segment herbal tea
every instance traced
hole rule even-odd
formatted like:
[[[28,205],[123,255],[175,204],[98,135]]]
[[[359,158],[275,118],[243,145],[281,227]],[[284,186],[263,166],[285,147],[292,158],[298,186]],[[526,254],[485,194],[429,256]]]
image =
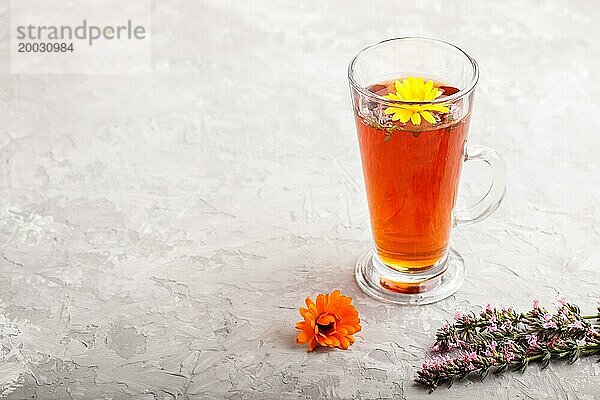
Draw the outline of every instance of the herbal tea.
[[[453,213],[469,124],[469,115],[457,120],[452,119],[451,109],[438,103],[429,105],[400,108],[374,109],[382,105],[373,104],[373,116],[367,117],[355,115],[374,240],[379,259],[396,270],[419,269],[430,267],[440,260],[447,252]],[[383,82],[369,87],[369,91],[395,101],[395,92],[405,100],[412,95],[427,98],[429,92],[435,94],[429,97],[442,99],[457,92],[456,88],[421,79],[403,86],[405,80]]]
[[[459,253],[449,245],[451,232],[455,226],[474,223],[487,218],[501,203],[505,192],[506,170],[502,159],[494,150],[482,145],[466,145],[470,119],[479,72],[476,61],[461,49],[449,43],[429,38],[405,37],[384,40],[364,48],[350,62],[348,73],[355,121],[357,128],[373,234],[375,245],[361,254],[356,261],[355,278],[360,288],[374,298],[399,304],[427,304],[446,298],[460,288],[465,276],[465,264]],[[454,209],[462,163],[472,161],[491,168],[492,178],[486,194],[471,206]]]

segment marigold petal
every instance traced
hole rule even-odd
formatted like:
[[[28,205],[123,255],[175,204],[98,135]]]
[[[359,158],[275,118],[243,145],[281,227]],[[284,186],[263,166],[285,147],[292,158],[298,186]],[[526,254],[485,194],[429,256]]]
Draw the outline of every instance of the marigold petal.
[[[425,120],[431,124],[433,124],[437,121],[435,121],[435,117],[428,111],[424,111],[420,112],[421,115]]]
[[[415,84],[416,79],[413,77],[408,77],[406,80],[407,84],[407,88],[410,95],[410,99],[412,100],[414,99],[416,94],[415,92],[416,86],[416,82]]]
[[[350,341],[345,337],[340,335],[338,337],[339,343],[339,347],[344,350],[347,350],[350,345]]]
[[[338,330],[341,328],[347,329],[350,334],[354,333],[360,326],[360,320],[357,318],[351,321],[347,320],[343,320],[342,323],[339,324],[337,328]]]
[[[348,312],[340,313],[339,315],[341,320],[340,322],[344,324],[351,324],[354,322],[349,322],[349,321],[358,319],[358,312],[356,311],[352,312],[354,313]],[[358,323],[358,322],[359,321],[355,322]]]
[[[308,342],[314,336],[309,333],[310,332],[303,331],[301,332],[299,332],[296,338],[296,342],[299,344],[303,344]]]
[[[422,77],[419,77],[417,80],[416,90],[417,88],[417,94],[419,98],[424,98],[425,96],[425,83]]]
[[[386,99],[400,101],[403,99],[395,93],[392,93],[382,96]]]
[[[309,344],[308,348],[308,352],[312,352],[314,350],[318,343],[315,339],[314,337],[313,337]]]
[[[340,291],[336,289],[329,296],[329,298],[326,307],[326,312],[332,312],[337,306],[339,301],[340,295]]]
[[[345,326],[338,327],[338,332],[345,332],[345,335],[351,335],[355,333],[356,333],[356,329],[354,326],[350,325],[343,325]]]
[[[403,115],[399,112],[396,112],[392,117],[392,121],[396,121],[401,119],[401,115]]]
[[[296,329],[303,330],[310,330],[313,328],[305,321],[301,321],[296,323]]]
[[[321,325],[328,325],[335,322],[335,318],[333,315],[329,314],[323,314],[317,318],[317,323]]]
[[[400,90],[397,90],[403,98],[404,100],[409,101],[411,100],[410,88],[410,84],[408,80],[409,79],[403,79],[401,87],[400,85]]]
[[[316,299],[316,307],[319,313],[323,312],[325,308],[325,299],[326,301],[325,295],[321,294],[319,294]]]
[[[447,113],[449,112],[449,108],[447,106],[440,104],[432,104],[427,106],[427,109],[431,111],[435,111],[443,113]]]
[[[424,83],[422,78],[420,77],[414,79],[415,84],[414,85],[414,93],[415,99],[422,99],[424,95],[423,90]]]
[[[421,121],[421,117],[419,113],[417,112],[416,112],[411,115],[411,122],[416,126],[420,125]]]
[[[402,110],[397,114],[399,115],[399,119],[402,123],[406,123],[411,117],[413,113],[413,111],[409,110]]]
[[[357,315],[343,315],[338,325],[355,325],[359,323],[361,321],[360,320]]]
[[[437,96],[436,97],[437,91],[437,89],[433,89],[427,92],[426,92],[424,100],[426,101],[430,101],[434,100]]]
[[[305,300],[305,304],[309,310],[312,304],[314,306],[315,304],[311,298],[309,297],[308,296]]]
[[[350,314],[356,312],[356,308],[351,304],[340,304],[338,309],[338,313],[340,314],[344,314],[348,313]]]
[[[384,110],[384,114],[388,115],[396,113],[398,110],[398,108],[393,107],[389,107],[385,109]]]
[[[340,307],[344,306],[348,306],[352,302],[352,298],[348,296],[340,296]]]
[[[323,346],[327,346],[327,342],[325,341],[328,339],[320,334],[319,335],[315,335],[314,338],[317,342],[319,345]]]
[[[431,80],[429,80],[425,83],[424,87],[424,91],[426,95],[430,95],[432,91],[434,84],[435,83]]]
[[[396,80],[394,83],[396,91],[396,92],[401,93],[402,89],[402,83],[400,81]]]
[[[339,339],[335,336],[330,336],[328,339],[329,346],[332,347],[337,347],[341,344],[340,343]]]

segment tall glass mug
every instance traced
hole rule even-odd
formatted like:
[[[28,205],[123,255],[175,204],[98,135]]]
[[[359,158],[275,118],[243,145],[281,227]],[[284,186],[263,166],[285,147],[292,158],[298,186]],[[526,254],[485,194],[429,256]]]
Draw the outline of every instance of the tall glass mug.
[[[505,193],[506,167],[495,151],[483,146],[466,144],[475,89],[479,73],[476,61],[457,47],[439,40],[407,37],[387,40],[370,46],[359,52],[349,64],[349,78],[375,247],[359,257],[355,271],[358,284],[367,293],[376,298],[402,304],[427,304],[446,298],[457,290],[464,280],[464,262],[458,253],[449,247],[452,226],[480,221],[491,214],[500,204]],[[463,161],[482,161],[492,167],[493,178],[486,195],[474,205],[464,210],[454,209]]]

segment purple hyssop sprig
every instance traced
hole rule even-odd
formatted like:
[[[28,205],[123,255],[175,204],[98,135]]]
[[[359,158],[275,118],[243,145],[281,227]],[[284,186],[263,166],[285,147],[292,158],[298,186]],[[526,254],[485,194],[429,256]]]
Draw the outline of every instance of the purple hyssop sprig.
[[[551,359],[564,359],[574,363],[580,356],[600,354],[600,306],[596,315],[582,316],[578,307],[565,301],[564,297],[560,297],[557,301],[555,313],[551,313],[539,305],[539,300],[534,300],[532,309],[525,313],[519,313],[510,307],[500,309],[492,308],[489,304],[479,314],[457,311],[454,316],[455,322],[451,324],[447,323],[437,331],[436,340],[432,348],[435,355],[429,360],[423,362],[422,367],[417,373],[416,381],[432,389],[444,383],[449,385],[472,374],[480,376],[482,380],[490,373],[501,373],[507,370],[517,370],[523,372],[530,362],[540,362],[543,369],[547,366]]]

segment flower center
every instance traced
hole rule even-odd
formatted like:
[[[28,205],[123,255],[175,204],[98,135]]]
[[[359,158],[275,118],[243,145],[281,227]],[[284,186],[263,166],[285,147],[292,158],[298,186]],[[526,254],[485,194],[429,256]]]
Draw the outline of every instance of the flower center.
[[[335,329],[335,318],[333,315],[329,314],[324,314],[320,316],[317,319],[316,323],[318,327],[320,332],[327,334],[333,330]]]

